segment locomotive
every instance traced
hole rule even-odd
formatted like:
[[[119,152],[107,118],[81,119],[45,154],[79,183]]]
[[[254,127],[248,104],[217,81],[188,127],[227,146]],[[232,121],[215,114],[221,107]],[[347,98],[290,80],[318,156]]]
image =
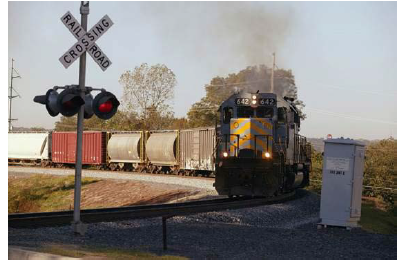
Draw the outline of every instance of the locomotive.
[[[219,108],[220,116],[220,128],[217,135],[217,147],[215,163],[215,188],[220,195],[237,196],[273,196],[309,185],[309,174],[311,167],[311,148],[305,137],[299,135],[300,123],[300,115],[291,98],[281,97],[271,93],[258,93],[241,92],[233,95],[223,102]]]

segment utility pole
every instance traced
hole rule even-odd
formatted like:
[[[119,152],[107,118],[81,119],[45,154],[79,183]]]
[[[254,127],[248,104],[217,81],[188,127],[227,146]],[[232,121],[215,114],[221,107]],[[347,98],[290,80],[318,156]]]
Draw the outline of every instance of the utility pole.
[[[12,130],[12,126],[11,122],[14,120],[18,120],[16,119],[12,119],[12,99],[17,97],[21,97],[20,96],[16,91],[17,95],[18,96],[13,96],[13,89],[14,91],[13,84],[13,79],[16,78],[21,78],[19,75],[19,74],[13,67],[14,58],[13,60],[12,58],[12,62],[11,79],[10,84],[11,84],[9,88],[9,97],[8,95],[9,101],[9,114],[8,123],[9,123],[8,127],[8,131],[10,131]],[[14,70],[18,75],[18,76],[14,77]]]
[[[84,234],[87,228],[87,226],[82,223],[80,219],[81,190],[82,159],[82,152],[83,130],[84,104],[80,107],[78,114],[77,123],[77,140],[76,153],[75,176],[74,203],[74,220],[72,224],[75,234],[85,235]],[[86,51],[80,56],[79,67],[79,84],[80,96],[84,101],[86,88],[85,87],[86,65]],[[83,30],[87,32],[87,23],[89,11],[89,1],[82,1],[80,9],[81,19],[81,26]]]
[[[273,55],[273,64],[271,74],[271,91],[269,92],[274,93],[274,77],[275,61],[275,53],[271,54]]]

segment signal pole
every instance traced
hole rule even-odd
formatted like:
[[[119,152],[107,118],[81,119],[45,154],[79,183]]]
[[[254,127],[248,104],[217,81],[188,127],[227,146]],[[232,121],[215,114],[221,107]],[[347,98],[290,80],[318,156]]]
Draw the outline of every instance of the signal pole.
[[[61,21],[75,37],[78,40],[59,60],[64,67],[67,68],[80,57],[79,66],[79,85],[67,85],[63,87],[55,86],[47,91],[45,95],[39,95],[34,97],[34,102],[45,105],[49,114],[54,117],[60,113],[68,118],[78,113],[77,124],[75,171],[74,206],[72,228],[75,234],[83,235],[88,227],[81,220],[81,212],[80,208],[81,200],[82,155],[83,133],[83,118],[90,119],[94,113],[98,118],[106,120],[115,115],[120,104],[115,95],[103,89],[97,89],[85,86],[86,68],[86,55],[88,51],[94,60],[104,72],[111,64],[111,62],[94,42],[100,37],[114,24],[107,14],[87,33],[87,23],[89,11],[89,1],[81,1],[80,11],[81,17],[81,26],[69,11],[61,17]],[[101,91],[94,99],[90,92],[94,90]],[[57,89],[65,89],[59,94]],[[91,46],[96,53],[90,52]],[[102,59],[97,59],[100,54]],[[74,24],[74,28],[70,27]]]
[[[271,54],[273,55],[273,64],[271,74],[271,93],[274,93],[274,77],[275,61],[275,53]]]
[[[77,140],[76,153],[75,176],[74,203],[74,220],[72,224],[75,234],[85,235],[84,234],[87,228],[87,226],[82,223],[80,219],[81,190],[82,159],[82,152],[83,130],[84,104],[80,108],[77,119]],[[79,84],[80,96],[84,101],[85,95],[85,86],[86,64],[86,51],[80,56],[79,67]],[[81,15],[81,25],[84,31],[87,31],[87,23],[89,11],[89,1],[81,1],[80,13]]]
[[[12,130],[12,126],[11,122],[14,120],[18,120],[16,119],[12,119],[12,99],[17,97],[21,97],[20,96],[17,92],[17,96],[13,96],[13,91],[14,89],[12,83],[13,85],[13,79],[16,78],[21,78],[18,73],[13,67],[13,65],[14,59],[12,59],[12,63],[11,78],[9,90],[9,116],[8,121],[9,125],[8,127],[8,131],[10,131]],[[14,70],[18,75],[19,76],[14,77],[13,72],[14,74]]]

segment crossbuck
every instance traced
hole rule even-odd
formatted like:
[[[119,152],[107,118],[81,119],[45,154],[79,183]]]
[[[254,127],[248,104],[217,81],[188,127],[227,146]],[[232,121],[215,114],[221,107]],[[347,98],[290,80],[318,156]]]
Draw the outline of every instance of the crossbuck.
[[[104,72],[112,63],[104,53],[98,46],[95,42],[110,28],[113,24],[112,20],[106,15],[102,18],[87,32],[86,32],[70,12],[68,11],[65,15],[61,17],[61,20],[64,24],[78,41],[66,52],[58,60],[67,68],[75,61],[85,52],[87,51],[93,59],[100,67]]]

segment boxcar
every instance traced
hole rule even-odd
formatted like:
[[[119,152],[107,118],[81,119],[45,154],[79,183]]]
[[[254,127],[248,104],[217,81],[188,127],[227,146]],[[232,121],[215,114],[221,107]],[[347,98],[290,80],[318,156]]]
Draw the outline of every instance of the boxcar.
[[[214,171],[214,157],[215,147],[215,128],[199,128],[193,129],[181,130],[179,135],[180,147],[179,145],[180,153],[180,169],[192,171],[197,173],[210,174]]]
[[[82,152],[82,164],[91,165],[101,165],[106,164],[106,156],[107,152],[106,148],[107,142],[107,132],[95,131],[83,131]],[[74,164],[76,157],[76,141],[77,139],[76,132],[53,132],[52,137],[52,160],[54,164]]]

